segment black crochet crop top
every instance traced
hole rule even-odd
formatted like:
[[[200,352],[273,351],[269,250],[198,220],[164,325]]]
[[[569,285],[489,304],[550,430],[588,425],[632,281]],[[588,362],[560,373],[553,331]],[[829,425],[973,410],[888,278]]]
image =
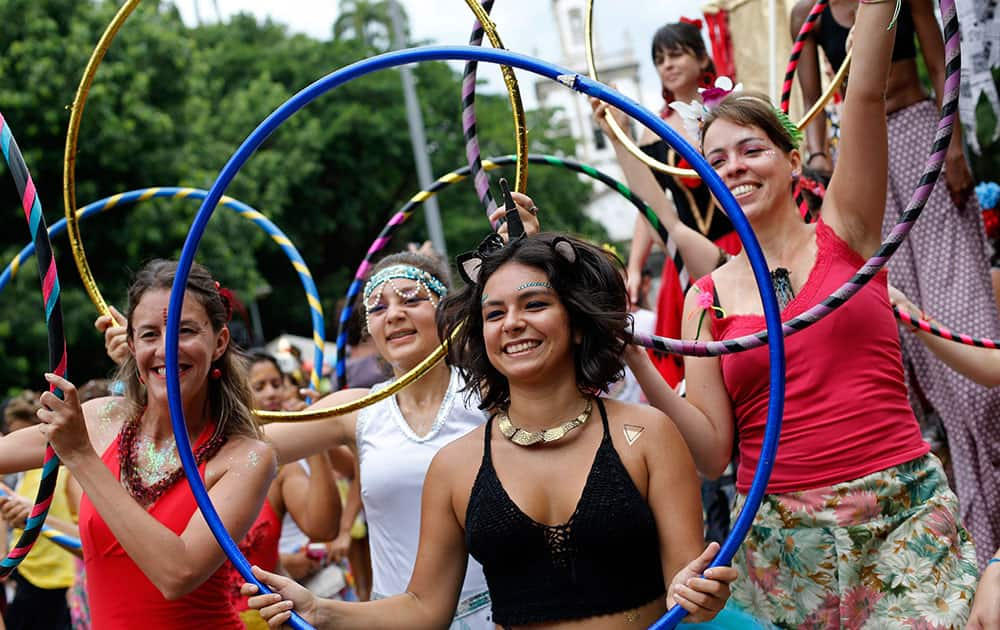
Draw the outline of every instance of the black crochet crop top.
[[[490,592],[494,622],[502,626],[584,618],[631,610],[665,595],[656,524],[651,510],[635,485],[612,444],[604,404],[597,400],[605,432],[574,513],[564,525],[550,526],[537,523],[518,508],[501,485],[492,463],[490,441],[493,419],[487,421],[483,460],[473,487],[466,515],[466,542],[470,555],[482,564]],[[558,476],[551,476],[549,482],[558,484]]]

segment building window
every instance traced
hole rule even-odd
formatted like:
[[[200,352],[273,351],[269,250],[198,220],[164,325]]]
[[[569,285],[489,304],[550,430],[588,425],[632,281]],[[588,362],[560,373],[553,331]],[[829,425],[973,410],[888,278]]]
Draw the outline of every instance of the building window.
[[[595,148],[599,151],[604,150],[607,146],[607,141],[604,133],[598,125],[593,125],[593,139]]]
[[[569,11],[569,24],[571,41],[576,44],[583,45],[584,41],[584,33],[582,12],[580,8],[574,8]]]

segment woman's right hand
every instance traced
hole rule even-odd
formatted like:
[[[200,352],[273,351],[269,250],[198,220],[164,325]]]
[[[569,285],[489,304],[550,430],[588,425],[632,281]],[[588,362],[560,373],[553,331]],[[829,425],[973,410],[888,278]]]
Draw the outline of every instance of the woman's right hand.
[[[309,623],[314,623],[318,600],[315,595],[292,579],[268,572],[253,565],[252,570],[256,578],[274,592],[270,594],[260,594],[257,585],[245,582],[241,588],[241,594],[248,597],[248,608],[258,610],[270,628],[279,628],[290,619],[293,609]]]
[[[610,113],[626,136],[630,137],[630,119],[625,113],[592,96],[590,100],[594,118],[610,142],[617,143],[618,139],[612,132],[609,124],[606,118],[606,113]]]
[[[102,315],[95,320],[94,326],[100,332],[104,334],[106,351],[108,355],[117,365],[121,365],[127,358],[130,351],[127,341],[127,325],[126,319],[114,306],[109,306],[112,315]]]

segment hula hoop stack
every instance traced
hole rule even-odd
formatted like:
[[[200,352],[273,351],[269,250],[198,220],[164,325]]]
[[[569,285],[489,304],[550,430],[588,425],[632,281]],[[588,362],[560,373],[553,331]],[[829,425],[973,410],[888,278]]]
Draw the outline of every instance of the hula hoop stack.
[[[41,205],[35,186],[24,160],[5,118],[0,113],[0,147],[15,182],[35,248],[48,336],[48,362],[50,372],[65,378],[67,373],[67,357],[60,298],[60,286],[56,265],[49,240]],[[59,460],[51,445],[47,443],[38,491],[23,532],[7,556],[0,563],[0,577],[8,577],[28,554],[41,532],[55,491],[59,464]],[[50,386],[50,390],[61,397],[61,392]]]

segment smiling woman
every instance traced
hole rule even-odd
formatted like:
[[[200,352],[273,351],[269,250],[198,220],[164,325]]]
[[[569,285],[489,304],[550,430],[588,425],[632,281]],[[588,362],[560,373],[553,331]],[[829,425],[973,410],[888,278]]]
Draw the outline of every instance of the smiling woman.
[[[237,630],[243,626],[227,594],[235,574],[200,514],[178,463],[167,404],[164,350],[165,310],[176,271],[176,262],[152,261],[138,273],[130,289],[127,316],[128,357],[120,368],[119,379],[126,383],[126,397],[98,398],[80,405],[74,384],[49,374],[46,378],[65,393],[65,401],[48,392],[42,397],[41,430],[31,427],[0,438],[0,471],[7,473],[39,466],[47,437],[84,492],[79,517],[93,627],[116,629],[142,627],[154,630],[199,625]],[[235,535],[243,536],[259,511],[275,468],[272,450],[261,441],[251,414],[251,395],[246,379],[246,367],[231,345],[227,324],[231,309],[206,269],[196,265],[186,287],[180,339],[181,392],[189,434],[195,436],[200,469],[225,525]]]

